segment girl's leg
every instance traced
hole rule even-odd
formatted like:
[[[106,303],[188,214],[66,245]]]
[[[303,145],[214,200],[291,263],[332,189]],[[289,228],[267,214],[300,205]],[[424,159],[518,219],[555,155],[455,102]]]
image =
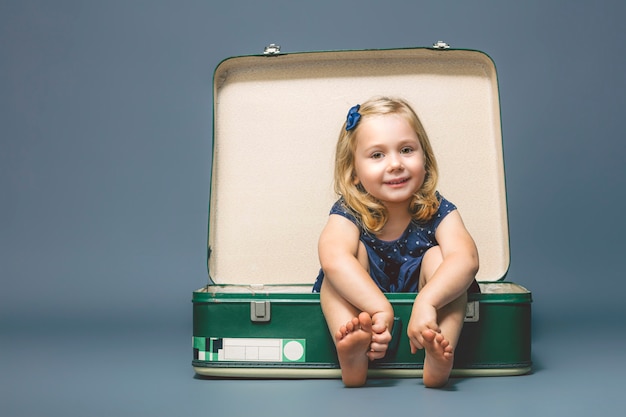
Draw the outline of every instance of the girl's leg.
[[[372,320],[368,313],[361,312],[336,292],[330,281],[324,278],[320,292],[320,303],[330,332],[333,338],[337,351],[339,362],[342,372],[342,379],[345,385],[349,387],[361,386],[366,383],[369,358],[366,353],[370,350],[372,335]],[[367,254],[364,247],[361,243],[357,255],[357,257],[364,268],[369,271],[369,264]]]
[[[320,294],[320,300],[323,312],[330,332],[333,336],[344,383],[347,387],[355,387],[364,385],[367,379],[367,375],[369,359],[367,354],[370,349],[372,334],[372,324],[371,317],[366,313],[360,312],[338,294],[327,280],[323,280]]]
[[[425,385],[429,387],[439,387],[444,385],[447,381],[453,366],[454,354],[463,325],[466,311],[467,297],[465,292],[460,297],[438,310],[437,315],[438,324],[441,332],[428,331],[423,334],[426,353],[423,380]],[[441,252],[437,246],[428,250],[423,259],[420,277],[420,289],[426,286],[443,260]]]

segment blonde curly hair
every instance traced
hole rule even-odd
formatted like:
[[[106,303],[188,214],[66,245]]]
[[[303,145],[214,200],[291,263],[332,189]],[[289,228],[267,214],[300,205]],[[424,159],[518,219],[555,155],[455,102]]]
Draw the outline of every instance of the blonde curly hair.
[[[379,200],[372,196],[359,184],[354,184],[356,176],[354,158],[357,142],[357,137],[360,123],[350,130],[346,130],[346,122],[343,126],[337,142],[335,157],[334,186],[335,192],[343,198],[347,207],[353,211],[357,218],[366,229],[375,234],[381,231],[388,219],[388,214],[386,208]],[[385,97],[375,97],[361,104],[359,111],[362,120],[374,116],[394,114],[402,116],[406,120],[416,133],[424,153],[426,174],[423,185],[415,193],[409,206],[413,219],[420,224],[431,219],[438,209],[439,203],[436,193],[438,174],[437,163],[430,142],[423,126],[418,116],[407,102],[401,98]]]

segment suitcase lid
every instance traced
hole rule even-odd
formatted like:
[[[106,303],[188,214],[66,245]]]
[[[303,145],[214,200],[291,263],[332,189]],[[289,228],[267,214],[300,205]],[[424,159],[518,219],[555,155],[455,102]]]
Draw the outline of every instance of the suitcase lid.
[[[318,272],[317,241],[332,205],[337,199],[332,186],[334,151],[338,135],[349,108],[374,96],[386,95],[403,97],[413,106],[424,124],[439,164],[440,176],[438,189],[444,197],[456,204],[478,247],[480,259],[479,281],[495,281],[503,279],[509,267],[509,242],[499,100],[496,70],[492,59],[482,52],[473,50],[442,49],[436,48],[315,52],[242,56],[225,59],[214,71],[213,154],[209,212],[208,261],[210,283],[256,285],[313,284]]]

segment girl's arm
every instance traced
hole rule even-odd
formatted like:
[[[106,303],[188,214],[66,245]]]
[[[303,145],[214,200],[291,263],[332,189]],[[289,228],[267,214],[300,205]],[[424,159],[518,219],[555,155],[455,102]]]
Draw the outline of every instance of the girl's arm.
[[[475,277],[479,267],[477,247],[464,224],[459,213],[455,210],[447,215],[442,221],[438,227],[435,235],[443,257],[443,261],[429,281],[420,291],[418,296],[419,300],[439,309],[453,301],[466,292]]]
[[[342,216],[333,214],[329,216],[328,221],[319,239],[318,250],[321,266],[324,272],[324,279],[328,281],[342,298],[361,311],[367,312],[371,317],[382,312],[387,320],[393,320],[393,311],[389,302],[382,292],[371,278],[359,260],[358,255],[360,244],[360,233],[357,227],[349,220]]]

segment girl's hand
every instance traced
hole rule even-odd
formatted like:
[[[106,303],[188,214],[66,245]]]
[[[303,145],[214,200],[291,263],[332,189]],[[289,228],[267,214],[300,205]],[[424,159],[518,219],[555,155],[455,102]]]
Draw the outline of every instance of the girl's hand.
[[[370,361],[377,359],[381,359],[387,354],[388,346],[392,338],[389,323],[393,323],[393,317],[388,318],[386,314],[381,312],[382,313],[377,313],[372,316],[372,341],[370,346],[370,350],[367,354]]]
[[[414,354],[419,350],[424,348],[423,344],[424,340],[423,336],[423,332],[428,329],[432,330],[439,333],[440,329],[437,323],[437,311],[434,306],[416,300],[414,304],[409,322],[407,328],[407,335],[410,341],[411,353]]]

